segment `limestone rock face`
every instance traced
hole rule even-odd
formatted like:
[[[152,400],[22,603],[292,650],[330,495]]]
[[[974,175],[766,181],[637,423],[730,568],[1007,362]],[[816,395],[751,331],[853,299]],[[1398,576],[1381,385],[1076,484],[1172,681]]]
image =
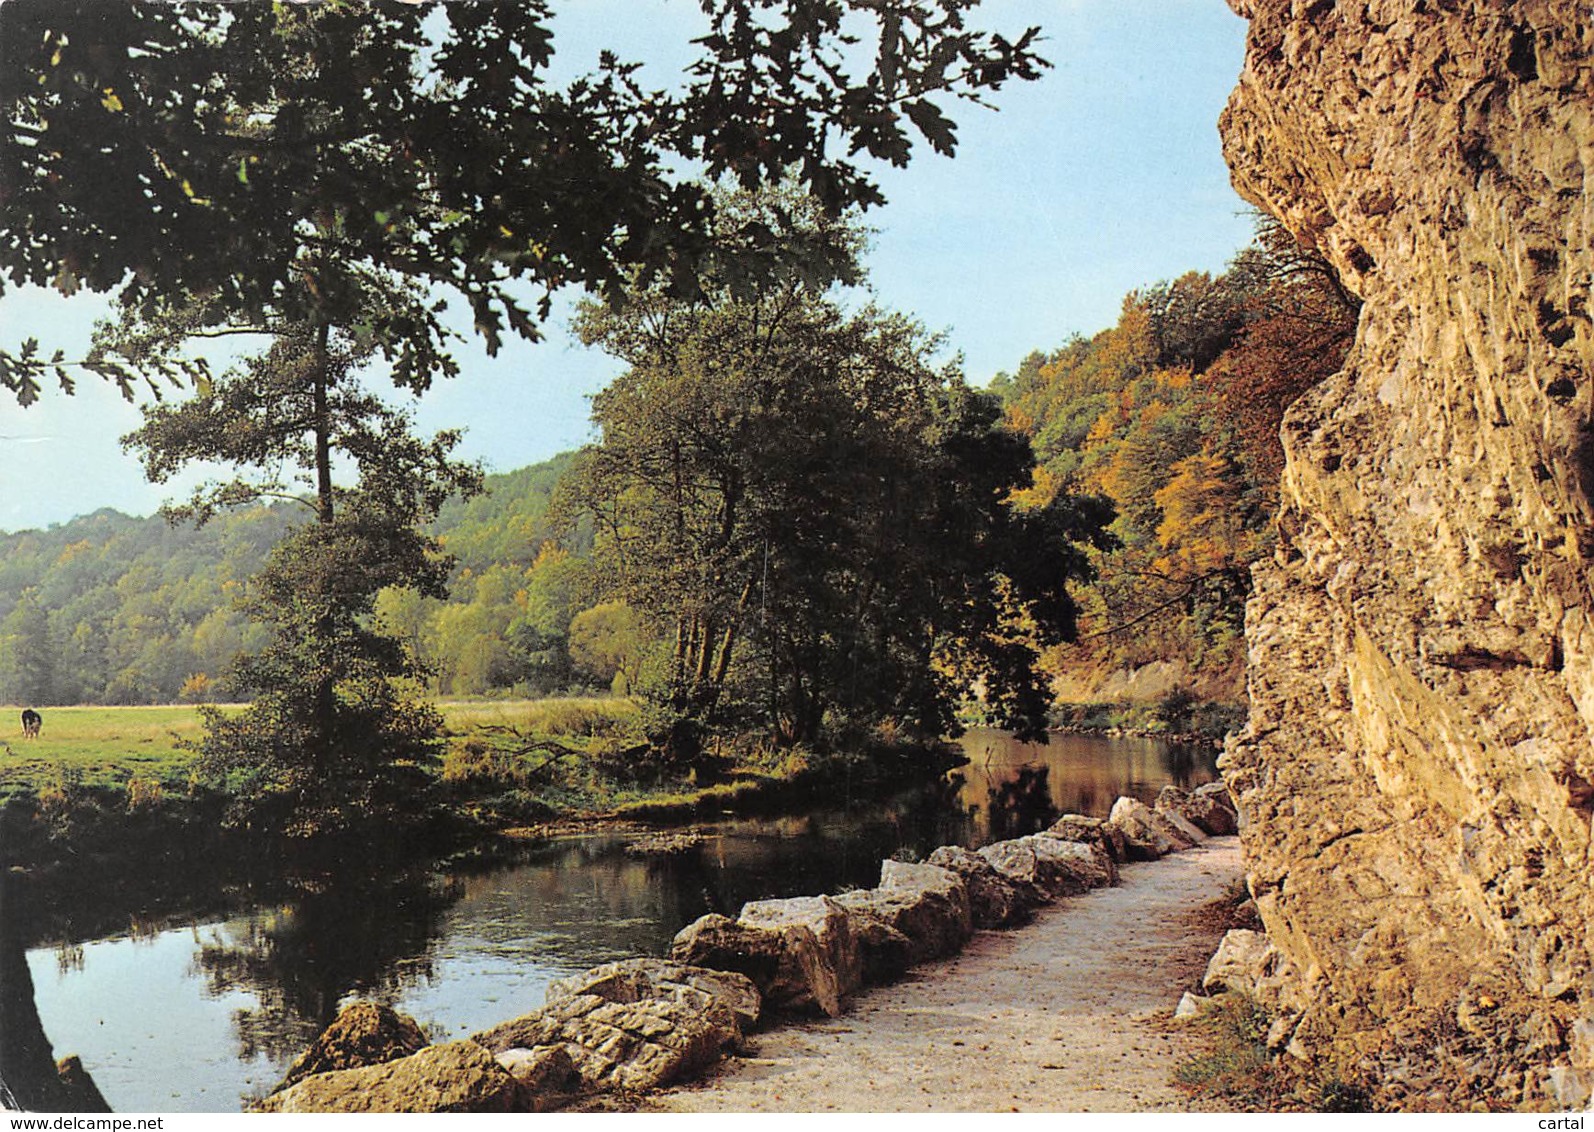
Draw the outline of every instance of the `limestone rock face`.
[[[514,1077],[485,1049],[471,1041],[460,1041],[427,1048],[410,1056],[366,1067],[317,1073],[269,1097],[259,1105],[259,1111],[287,1113],[384,1113],[513,1112],[519,1099],[519,1087]]]
[[[1301,398],[1287,413],[1278,554],[1256,570],[1248,618],[1250,721],[1224,754],[1260,915],[1277,950],[1299,973],[1291,993],[1303,1019],[1291,1048],[1398,1075],[1410,1087],[1528,1104],[1551,1093],[1549,1069],[1588,1071],[1588,1052],[1566,1037],[1592,1013],[1590,823],[1594,794],[1594,330],[1594,21],[1584,0],[1338,0],[1231,0],[1250,21],[1246,66],[1220,126],[1237,189],[1328,255],[1365,307],[1347,368]]]

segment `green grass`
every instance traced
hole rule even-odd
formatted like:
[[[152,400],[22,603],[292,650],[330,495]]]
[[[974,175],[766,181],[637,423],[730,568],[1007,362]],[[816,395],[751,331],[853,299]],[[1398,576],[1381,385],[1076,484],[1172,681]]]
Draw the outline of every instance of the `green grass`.
[[[40,710],[44,720],[40,738],[24,740],[21,735],[20,708],[0,706],[0,799],[67,781],[86,787],[121,787],[136,778],[174,786],[187,784],[193,755],[176,747],[176,737],[195,738],[201,733],[197,711],[191,706],[161,706],[157,707],[54,707]]]
[[[529,700],[450,700],[437,703],[448,729],[456,735],[480,726],[510,726],[528,735],[591,736],[609,734],[637,716],[639,709],[635,700],[615,696],[593,696],[589,697],[563,697]]]
[[[197,739],[202,731],[196,707],[195,706],[53,707],[42,709],[43,725],[39,739],[22,739],[19,706],[0,706],[0,800],[65,784],[86,788],[123,788],[133,779],[157,782],[167,789],[186,789],[194,755],[177,747],[177,739]],[[451,701],[438,704],[450,732],[461,734],[483,725],[512,726],[527,734],[588,736],[608,734],[637,713],[635,703],[617,696],[509,701]]]

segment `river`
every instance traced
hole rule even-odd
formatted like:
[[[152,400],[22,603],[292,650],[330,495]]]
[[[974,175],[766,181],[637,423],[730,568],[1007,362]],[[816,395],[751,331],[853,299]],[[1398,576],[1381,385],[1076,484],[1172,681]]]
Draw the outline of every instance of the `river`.
[[[134,919],[123,933],[56,940],[26,952],[39,1016],[57,1054],[77,1053],[114,1109],[125,1112],[236,1111],[247,1098],[268,1091],[344,1002],[363,996],[385,1002],[416,1018],[436,1040],[458,1038],[541,1005],[547,981],[613,959],[664,952],[676,930],[708,910],[734,914],[745,900],[873,886],[883,857],[898,853],[921,855],[946,842],[973,846],[1042,829],[1062,811],[1103,815],[1120,793],[1151,800],[1166,782],[1189,787],[1215,778],[1212,751],[1148,740],[1058,735],[1045,747],[1018,743],[1003,733],[976,730],[961,741],[971,761],[946,783],[888,800],[850,804],[842,783],[834,806],[791,818],[703,822],[704,850],[683,859],[641,860],[624,853],[625,837],[602,834],[552,841],[515,864],[473,873],[413,873],[391,879],[321,877],[289,902],[249,904],[227,916]]]

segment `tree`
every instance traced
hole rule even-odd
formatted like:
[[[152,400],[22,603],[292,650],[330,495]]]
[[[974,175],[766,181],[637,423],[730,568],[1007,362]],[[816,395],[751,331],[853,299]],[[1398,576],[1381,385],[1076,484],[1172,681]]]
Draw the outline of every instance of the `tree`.
[[[630,369],[593,400],[602,440],[584,452],[568,485],[574,503],[595,517],[595,571],[608,593],[651,621],[662,655],[650,694],[662,715],[656,738],[667,761],[700,768],[704,735],[715,726],[760,727],[784,742],[816,742],[828,725],[868,726],[888,720],[927,737],[951,730],[957,694],[980,682],[998,720],[1038,735],[1046,701],[1032,640],[1060,640],[1072,634],[1074,607],[1065,585],[1085,572],[1077,542],[1100,537],[1099,515],[1085,515],[1065,496],[1030,512],[1014,506],[1011,495],[1029,486],[1033,459],[1027,442],[1001,427],[999,402],[967,388],[955,368],[928,361],[941,344],[909,320],[870,308],[850,314],[825,297],[823,283],[791,279],[753,288],[723,286],[689,302],[643,286],[619,313],[590,303],[577,324],[582,336],[628,362]],[[789,194],[721,201],[732,235],[757,224],[782,239],[819,241],[844,263],[859,244],[857,233]]]
[[[1344,288],[1334,268],[1320,252],[1302,245],[1275,218],[1259,218],[1257,241],[1240,259],[1248,270],[1266,282],[1248,299],[1248,322],[1235,344],[1214,367],[1215,382],[1223,409],[1233,420],[1248,470],[1270,500],[1275,500],[1284,457],[1279,432],[1285,410],[1301,394],[1341,369],[1355,336],[1361,301]]]
[[[507,331],[534,338],[552,290],[571,283],[616,296],[630,277],[665,278],[686,294],[715,250],[707,238],[713,206],[695,176],[730,177],[748,186],[796,174],[832,214],[882,197],[855,155],[905,164],[916,134],[941,153],[955,150],[955,128],[943,105],[1040,75],[1035,28],[1009,38],[968,27],[969,0],[707,0],[697,59],[676,91],[644,90],[631,63],[605,52],[596,71],[560,87],[547,74],[554,49],[548,0],[511,4],[170,4],[144,0],[112,5],[89,0],[12,0],[0,7],[0,263],[9,282],[117,293],[132,308],[181,295],[204,297],[198,325],[218,326],[269,308],[291,321],[312,321],[333,296],[301,287],[307,255],[338,262],[352,279],[362,272],[390,273],[462,296],[491,351]],[[407,386],[453,369],[437,307],[411,302],[394,311],[368,310],[365,329]],[[0,384],[27,405],[52,376],[70,390],[69,369],[28,342],[0,356]],[[204,376],[189,368],[160,369],[153,358],[100,356],[96,368],[131,394],[137,382]],[[716,269],[754,275],[791,266],[775,246]],[[515,280],[544,289],[535,314],[522,303]]]
[[[569,634],[569,649],[572,661],[589,676],[606,683],[611,683],[617,692],[627,694],[638,685],[648,644],[645,626],[634,610],[622,602],[602,602],[571,619]]]
[[[42,705],[54,703],[55,669],[55,651],[50,638],[48,614],[39,602],[37,591],[29,589],[0,624],[0,700],[23,705]]]
[[[162,482],[195,460],[220,461],[240,470],[236,478],[200,485],[186,504],[169,508],[170,517],[206,521],[220,511],[272,497],[301,501],[313,520],[290,531],[249,586],[240,608],[271,635],[266,648],[239,661],[233,683],[257,693],[251,706],[239,715],[202,707],[207,733],[198,743],[201,769],[228,779],[241,804],[240,818],[303,834],[322,834],[389,819],[413,803],[418,768],[426,763],[441,722],[434,711],[409,699],[403,682],[420,674],[413,654],[373,625],[378,593],[402,584],[432,597],[444,596],[448,569],[434,541],[417,532],[451,494],[479,486],[479,473],[450,459],[453,433],[424,442],[410,434],[407,417],[362,389],[359,371],[377,347],[322,320],[311,324],[274,323],[271,344],[182,404],[147,407],[144,425],[125,441],[142,454],[149,477]],[[120,328],[128,337],[179,343],[186,326],[136,321]],[[334,453],[352,463],[356,483],[343,488],[334,477]]]

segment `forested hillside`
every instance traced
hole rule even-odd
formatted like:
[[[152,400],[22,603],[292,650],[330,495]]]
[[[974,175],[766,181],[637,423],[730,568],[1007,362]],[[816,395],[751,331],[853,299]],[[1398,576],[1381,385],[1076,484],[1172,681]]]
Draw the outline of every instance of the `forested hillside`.
[[[233,655],[259,646],[259,632],[232,604],[249,578],[256,574],[291,522],[303,521],[302,508],[278,504],[222,514],[203,526],[169,524],[160,517],[136,519],[106,509],[55,527],[0,536],[0,702],[131,704],[227,698],[247,694],[227,681]],[[527,690],[555,690],[576,681],[564,640],[571,616],[569,552],[550,548],[546,515],[553,486],[571,461],[569,455],[488,479],[484,494],[447,504],[432,531],[458,559],[450,603],[424,600],[407,591],[388,591],[380,600],[381,610],[438,670],[437,689],[446,694],[474,694],[520,682]],[[599,664],[596,678],[605,683],[614,674]]]
[[[1340,368],[1354,333],[1356,306],[1323,259],[1300,249],[1281,227],[1263,223],[1256,241],[1219,277],[1194,272],[1126,296],[1118,324],[1087,339],[1077,336],[1053,351],[1031,353],[1015,373],[997,378],[1010,426],[1032,439],[1040,466],[1032,496],[1039,503],[1059,493],[1104,495],[1116,510],[1117,549],[1091,552],[1098,579],[1082,591],[1081,640],[1051,653],[1050,665],[1075,690],[1098,684],[1112,670],[1166,660],[1183,661],[1187,691],[1205,698],[1237,699],[1242,695],[1244,648],[1242,625],[1250,562],[1268,550],[1282,457],[1277,434],[1283,410],[1297,395]]]

